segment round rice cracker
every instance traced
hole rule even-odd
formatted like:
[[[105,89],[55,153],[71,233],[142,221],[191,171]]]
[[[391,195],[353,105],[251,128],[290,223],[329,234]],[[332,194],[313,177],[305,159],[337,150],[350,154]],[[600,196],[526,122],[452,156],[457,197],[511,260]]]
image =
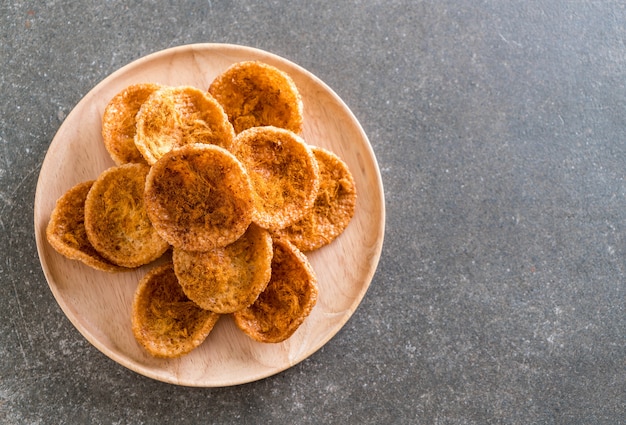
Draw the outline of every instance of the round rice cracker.
[[[278,239],[273,242],[274,252],[271,266],[272,270],[270,281],[266,288],[252,305],[244,309],[233,313],[233,317],[237,327],[250,337],[259,342],[278,343],[287,339],[296,331],[308,316],[317,302],[318,290],[317,279],[313,269],[304,254],[288,241]]]
[[[89,241],[86,232],[84,223],[85,217],[85,201],[88,193],[95,181],[91,180],[75,185],[57,200],[46,229],[46,237],[51,246],[60,254],[69,259],[81,261],[88,266],[101,271],[114,272],[125,270],[126,269],[114,264],[98,253]]]
[[[142,105],[137,115],[137,129],[134,141],[137,148],[146,160],[148,164],[152,165],[166,153],[175,148],[194,143],[214,144],[227,149],[231,146],[235,133],[222,107],[209,93],[190,86],[178,86],[176,87],[163,87],[152,94]]]
[[[317,163],[310,148],[301,137],[290,131],[272,126],[249,128],[236,136],[232,152],[244,165],[250,177],[254,190],[254,200],[255,208],[253,221],[260,226],[269,230],[278,230],[297,222],[313,205],[319,188],[319,172]]]
[[[144,203],[144,188],[147,175],[150,167],[145,164],[131,163],[112,167],[100,174],[89,191],[85,201],[85,215],[84,222],[88,240],[99,253],[113,263],[125,267],[133,268],[152,262],[164,254],[169,247],[168,243],[161,238],[149,220]]]
[[[303,102],[296,86],[291,77],[286,73],[270,65],[257,61],[236,62],[214,80],[209,87],[209,91],[223,107],[237,134],[248,128],[260,126],[277,126],[300,134],[303,124]]]
[[[146,163],[146,160],[136,147],[134,139],[136,132],[136,116],[143,103],[156,91],[162,86],[154,83],[138,83],[127,87],[112,98],[105,108],[102,120],[102,135],[104,144],[111,157],[117,165],[131,162],[142,163]]]
[[[152,269],[141,279],[135,292],[132,304],[132,331],[135,338],[144,349],[153,356],[163,358],[174,358],[182,356],[190,352],[201,344],[207,337],[218,320],[220,315],[201,308],[187,298],[179,284],[172,263],[167,263]]]
[[[185,294],[202,308],[221,314],[231,313],[247,307],[255,301],[258,296],[266,287],[271,275],[271,260],[273,255],[272,240],[269,232],[255,225],[251,224],[243,236],[228,246],[204,252],[194,251],[186,251],[174,248],[173,253],[174,269]]]
[[[229,152],[224,149],[214,145],[194,144],[175,149],[169,152],[153,165],[147,178],[145,193],[145,202],[150,219],[160,235],[174,247],[189,251],[207,251],[233,243],[243,235],[251,222],[254,208],[252,188],[248,175],[242,164]]]
[[[311,147],[318,164],[320,173],[320,184],[317,196],[312,209],[299,221],[286,228],[276,231],[278,235],[286,238],[302,251],[308,252],[322,247],[330,243],[340,235],[347,227],[354,214],[357,196],[355,183],[352,175],[347,165],[335,153],[319,147]]]

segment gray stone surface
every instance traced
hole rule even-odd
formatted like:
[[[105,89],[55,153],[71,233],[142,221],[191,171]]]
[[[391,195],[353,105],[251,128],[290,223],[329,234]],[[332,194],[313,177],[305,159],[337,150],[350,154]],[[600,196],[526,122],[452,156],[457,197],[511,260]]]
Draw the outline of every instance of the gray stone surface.
[[[437,1],[273,2],[237,1],[142,2],[88,1],[0,2],[0,246],[0,424],[91,423],[95,424],[230,423],[620,424],[626,422],[626,44],[626,8],[619,1]],[[91,346],[66,319],[46,285],[36,252],[32,215],[39,168],[54,134],[73,107],[94,85],[118,68],[146,54],[172,46],[198,42],[228,42],[262,48],[290,59],[318,75],[344,99],[364,126],[379,161],[386,191],[387,227],[382,257],[370,290],[350,321],[326,346],[305,361],[280,374],[255,383],[220,389],[184,388],[156,382],[121,367]]]

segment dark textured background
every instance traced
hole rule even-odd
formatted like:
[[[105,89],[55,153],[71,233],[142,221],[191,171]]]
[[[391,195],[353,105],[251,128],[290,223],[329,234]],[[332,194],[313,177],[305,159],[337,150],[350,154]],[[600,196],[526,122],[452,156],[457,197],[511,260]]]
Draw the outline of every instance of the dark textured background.
[[[93,1],[0,2],[0,220],[2,256],[0,263],[0,423],[184,424],[229,423],[626,424],[626,169],[626,9],[618,1],[421,1],[287,2],[223,1],[151,2]],[[173,46],[198,42],[225,42],[262,48],[297,63],[320,77],[343,98],[363,125],[377,155],[385,187],[387,214],[385,243],[379,267],[368,293],[352,319],[323,349],[289,370],[259,382],[221,389],[184,388],[157,382],[123,368],[92,347],[65,318],[47,286],[37,258],[33,225],[33,204],[39,169],[51,140],[67,114],[92,87],[116,69],[144,55]]]

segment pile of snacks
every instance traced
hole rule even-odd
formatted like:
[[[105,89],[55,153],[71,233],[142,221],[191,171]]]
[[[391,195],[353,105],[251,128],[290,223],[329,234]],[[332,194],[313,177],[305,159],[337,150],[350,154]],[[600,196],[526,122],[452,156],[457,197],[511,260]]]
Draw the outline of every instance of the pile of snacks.
[[[151,83],[130,85],[111,99],[102,117],[103,143],[116,165],[102,172],[95,181],[79,183],[58,199],[47,227],[47,240],[62,255],[102,271],[118,272],[149,264],[171,250],[171,258],[150,270],[138,283],[132,306],[132,328],[134,336],[147,352],[157,357],[179,357],[201,345],[222,315],[230,314],[241,331],[258,342],[277,343],[289,338],[306,318],[318,300],[317,276],[304,253],[326,246],[344,231],[354,214],[356,195],[354,180],[346,164],[332,152],[306,143],[302,137],[303,102],[291,77],[276,68],[258,61],[236,63],[214,80],[206,92],[191,86],[173,87]]]

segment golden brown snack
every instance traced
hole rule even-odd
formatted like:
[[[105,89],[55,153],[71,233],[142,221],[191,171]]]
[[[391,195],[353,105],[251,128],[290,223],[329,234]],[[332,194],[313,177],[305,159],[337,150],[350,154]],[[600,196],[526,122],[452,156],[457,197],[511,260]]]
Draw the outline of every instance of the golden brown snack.
[[[354,214],[356,203],[357,194],[354,180],[346,164],[334,153],[319,147],[311,147],[318,164],[320,173],[320,187],[313,207],[302,219],[288,227],[277,231],[277,234],[286,238],[302,251],[311,251],[319,248],[331,242],[344,231]]]
[[[137,341],[153,356],[164,358],[176,358],[188,353],[201,344],[209,334],[220,317],[218,314],[202,309],[187,298],[178,282],[171,262],[150,270],[140,281],[135,293],[132,305],[132,331]]]
[[[176,274],[183,290],[188,297],[202,308],[221,314],[230,313],[240,310],[252,304],[268,284],[271,273],[271,260],[273,255],[272,240],[269,232],[251,223],[245,234],[235,242],[225,247],[204,252],[173,249],[173,261]]]
[[[164,87],[152,94],[142,105],[137,115],[137,131],[134,139],[136,147],[150,165],[154,164],[159,158],[172,149],[194,143],[214,144],[229,149],[235,136],[234,131],[222,107],[209,93],[190,86],[181,86],[177,87]]]
[[[234,154],[244,165],[250,177],[254,190],[255,211],[253,221],[262,227],[271,230],[281,229],[296,222],[313,206],[319,186],[319,172],[317,163],[310,148],[301,137],[290,131],[275,127],[267,126],[250,128],[237,135],[232,150]]]
[[[147,164],[131,163],[112,167],[100,174],[89,191],[85,201],[85,228],[89,241],[100,254],[115,264],[129,268],[136,267],[146,264],[160,257],[169,247],[166,241],[161,238],[150,222],[144,204],[144,189],[146,177],[150,168]]]
[[[136,116],[141,106],[148,98],[152,94],[161,87],[159,84],[151,83],[141,83],[130,85],[113,97],[107,105],[104,111],[102,121],[102,134],[105,147],[117,165],[131,162],[144,163],[147,162],[135,145],[134,139],[136,132]]]
[[[233,314],[236,325],[245,333],[256,341],[272,343],[282,342],[291,336],[298,328],[309,314],[317,301],[318,290],[316,276],[306,257],[293,245],[289,242],[284,240],[274,240],[274,255],[272,261],[272,272],[270,281],[266,288],[252,305]]]
[[[244,233],[251,222],[254,207],[252,189],[249,177],[242,164],[230,153],[224,149],[214,145],[194,144],[175,149],[166,154],[152,166],[146,182],[145,195],[146,208],[154,226],[162,237],[175,247],[190,251],[205,251],[228,245],[236,240]]]
[[[267,125],[285,128],[296,133],[302,132],[303,114],[303,102],[295,84],[288,74],[270,65],[256,61],[246,61],[234,64],[216,78],[209,87],[209,91],[224,108],[237,133],[248,128]]]
[[[54,249],[62,255],[73,260],[78,260],[95,269],[110,272],[123,271],[123,268],[112,263],[98,253],[88,240],[84,223],[84,206],[87,195],[94,181],[92,180],[74,186],[58,199],[52,213],[46,229],[46,236],[48,241]]]

